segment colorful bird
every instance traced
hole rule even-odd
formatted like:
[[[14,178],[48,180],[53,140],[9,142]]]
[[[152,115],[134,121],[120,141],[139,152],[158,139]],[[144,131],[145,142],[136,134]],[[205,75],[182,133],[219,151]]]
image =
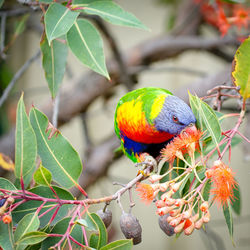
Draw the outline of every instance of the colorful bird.
[[[116,134],[121,141],[121,146],[126,156],[134,162],[138,162],[141,154],[146,153],[156,158],[160,155],[160,151],[176,136],[180,134],[185,129],[188,133],[188,130],[192,131],[196,129],[195,125],[196,119],[191,109],[184,101],[177,97],[167,90],[159,88],[148,87],[135,90],[128,93],[121,98],[118,103],[115,114],[115,130]]]

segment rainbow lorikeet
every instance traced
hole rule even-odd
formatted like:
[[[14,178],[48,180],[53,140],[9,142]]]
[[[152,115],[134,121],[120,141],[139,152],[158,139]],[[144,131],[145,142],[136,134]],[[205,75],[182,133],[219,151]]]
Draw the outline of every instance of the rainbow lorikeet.
[[[115,130],[116,134],[121,141],[121,146],[126,156],[134,162],[138,162],[141,154],[146,153],[156,158],[160,155],[160,151],[176,136],[180,134],[182,130],[196,130],[195,124],[196,119],[191,109],[184,101],[177,97],[167,90],[159,88],[149,87],[135,90],[128,93],[121,98],[118,103],[115,114]]]

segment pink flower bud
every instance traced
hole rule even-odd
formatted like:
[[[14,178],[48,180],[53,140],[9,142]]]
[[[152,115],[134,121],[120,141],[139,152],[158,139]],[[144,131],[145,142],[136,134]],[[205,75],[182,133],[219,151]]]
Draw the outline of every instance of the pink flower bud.
[[[209,210],[203,215],[202,219],[203,217],[203,222],[206,223],[208,223],[210,220],[210,214]]]
[[[157,200],[155,204],[157,208],[165,207],[166,206],[165,202],[161,200]]]
[[[163,176],[155,174],[153,175],[152,175],[147,179],[152,183],[154,183],[162,179],[163,177]]]
[[[182,232],[185,222],[184,220],[183,222],[182,222],[178,225],[176,226],[174,230],[176,232],[174,233],[178,233]]]
[[[180,215],[178,216],[169,223],[171,226],[175,227],[181,222],[182,218],[182,216]]]
[[[168,188],[169,186],[169,182],[166,182],[161,184],[160,183],[159,188],[161,192],[165,192]]]
[[[165,203],[167,206],[171,206],[175,204],[175,199],[171,198],[168,198],[165,202]]]
[[[191,235],[194,230],[195,227],[193,222],[190,226],[185,229],[184,230],[184,234],[187,235]]]
[[[195,227],[196,229],[200,229],[202,227],[203,223],[203,218],[199,219],[199,220],[195,222]]]
[[[206,213],[208,210],[209,205],[207,201],[205,201],[201,204],[200,209],[201,211]]]

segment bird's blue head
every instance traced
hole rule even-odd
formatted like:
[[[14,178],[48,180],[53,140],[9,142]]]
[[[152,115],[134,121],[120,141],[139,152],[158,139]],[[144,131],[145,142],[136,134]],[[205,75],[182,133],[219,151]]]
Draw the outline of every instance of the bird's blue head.
[[[167,96],[164,103],[161,111],[157,117],[155,118],[154,123],[157,130],[166,132],[171,134],[176,135],[180,134],[183,129],[194,126],[196,119],[191,109],[184,101],[179,98],[175,96]]]

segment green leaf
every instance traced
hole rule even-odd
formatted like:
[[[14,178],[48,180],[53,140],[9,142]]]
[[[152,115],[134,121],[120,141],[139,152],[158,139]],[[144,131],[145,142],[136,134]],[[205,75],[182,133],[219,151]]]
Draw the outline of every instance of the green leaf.
[[[66,231],[69,225],[71,218],[72,217],[67,217],[58,222],[53,228],[50,233],[58,234],[62,234],[63,235]],[[76,224],[75,224],[71,227],[73,228],[70,234],[74,239],[83,244],[85,244],[84,242],[82,230],[80,225]],[[48,237],[47,239],[42,242],[42,246],[41,249],[43,250],[47,250],[52,246],[56,244],[61,238],[59,237]],[[62,243],[63,249],[67,249],[69,248],[65,247],[64,243]],[[72,249],[78,249],[76,248],[72,247],[74,248]],[[71,244],[74,245],[74,243]]]
[[[22,17],[20,20],[18,20],[14,33],[15,38],[16,37],[23,33],[24,29],[25,31],[25,26],[28,19],[30,15],[31,14],[27,14],[23,16]]]
[[[25,249],[25,247],[28,245],[24,244],[20,244],[19,240],[27,233],[37,230],[40,224],[40,222],[37,213],[30,213],[23,217],[21,221],[19,222],[15,232],[14,235],[15,244],[17,245],[16,249],[18,250]]]
[[[46,79],[53,99],[56,95],[59,89],[61,82],[62,82],[65,71],[68,50],[66,45],[59,41],[55,40],[53,40],[49,47],[49,45],[47,40],[45,36],[44,38],[41,42],[41,49],[43,57],[42,61]]]
[[[41,206],[43,202],[41,201],[34,201],[30,200],[19,206],[12,212],[13,219],[15,222],[19,222],[26,214],[34,213],[37,209],[37,208]],[[37,187],[27,190],[42,197],[51,198],[55,199],[55,195],[52,190],[48,187],[44,186],[37,186]],[[73,206],[69,204],[61,206],[61,207],[57,212],[56,216],[51,224],[53,225],[66,216]],[[73,200],[74,198],[70,192],[66,190],[56,186],[52,186],[57,195],[60,199],[69,200]],[[52,211],[48,212],[43,216],[40,219],[41,228],[47,225],[55,211],[56,207]],[[41,210],[39,214],[41,214],[45,212],[56,204],[58,204],[58,202],[49,202],[51,203],[46,203]]]
[[[71,50],[74,54],[83,64],[87,66],[94,71],[108,78],[109,80],[109,76],[106,67],[105,63],[105,59],[103,49],[103,44],[102,39],[99,33],[93,25],[89,21],[81,19],[82,20],[77,20],[67,34],[67,41],[69,46]]]
[[[245,0],[221,0],[224,2],[236,4],[245,3]]]
[[[207,131],[211,136],[212,140],[217,148],[219,148],[218,144],[219,144],[221,136],[221,129],[220,124],[216,115],[214,111],[211,107],[196,96],[194,96],[189,93],[190,103],[193,112],[197,120],[197,126],[203,131]]]
[[[246,39],[245,39],[236,52],[233,63],[232,74],[232,78],[233,82],[236,86],[240,86],[240,91],[239,91],[244,100],[248,98],[250,98],[250,62],[249,58],[250,50],[250,37]]]
[[[88,5],[90,3],[100,1],[104,1],[102,0],[73,0],[72,3],[73,5],[77,5],[81,4],[84,5],[82,4]],[[104,0],[107,1],[113,1],[111,0]]]
[[[4,2],[4,0],[0,0],[0,8],[1,8]]]
[[[0,222],[0,245],[2,248],[3,249],[14,249],[13,233],[12,228],[13,227],[12,222],[8,224],[4,224],[2,220]]]
[[[49,170],[52,174],[54,180],[64,187],[69,188],[74,185],[78,186],[77,181],[81,173],[82,169],[82,164],[80,158],[78,154],[69,142],[62,136],[60,132],[53,136],[49,140],[49,131],[45,132],[48,126],[48,118],[42,113],[38,110],[32,107],[30,114],[30,120],[33,128],[35,132],[38,144],[38,153],[42,160],[43,166]]]
[[[229,233],[232,241],[233,243],[233,219],[231,209],[230,205],[229,207],[228,204],[225,204],[223,207],[223,211],[227,226],[228,226]]]
[[[35,170],[35,164],[37,153],[37,148],[35,135],[28,118],[26,112],[23,100],[23,94],[18,103],[17,109],[16,124],[16,133],[15,156],[15,174],[18,179],[23,178],[24,184],[26,188],[28,186],[32,178],[32,176]]]
[[[80,219],[75,222],[80,225],[86,227],[84,228],[90,231],[96,231],[97,229],[96,225],[93,221],[88,215],[86,219]]]
[[[131,250],[133,246],[132,240],[128,239],[124,240],[118,240],[110,243],[105,246],[101,247],[100,250],[116,250],[114,249],[119,250]]]
[[[55,0],[38,0],[39,2],[46,3],[51,3]]]
[[[85,220],[90,224],[92,224],[92,228],[94,228],[98,229],[98,239],[97,246],[94,246],[95,244],[89,246],[99,249],[107,244],[107,233],[106,228],[102,220],[97,214],[93,213],[87,213],[86,218]],[[96,238],[94,241],[97,239],[95,236],[92,237]]]
[[[211,187],[211,182],[208,180],[205,184],[202,190],[202,193],[201,193],[204,200],[206,201],[210,200],[209,199]]]
[[[48,237],[48,234],[44,232],[36,231],[32,231],[34,232],[31,232],[24,234],[18,242],[20,244],[29,245],[33,245],[38,243],[44,240]]]
[[[91,234],[89,241],[89,243],[90,247],[94,249],[98,249],[98,246],[99,236],[95,234]]]
[[[37,170],[34,175],[34,179],[36,183],[41,185],[50,186],[50,184],[52,180],[52,175],[49,170],[48,170],[42,166],[40,166]]]
[[[124,10],[117,4],[111,1],[93,1],[88,4],[89,5],[83,4],[82,6],[84,6],[83,12],[85,12],[92,15],[97,15],[101,17],[112,24],[125,26],[139,28],[147,30],[148,28],[142,23],[132,14]],[[79,5],[74,5],[73,8],[76,7],[81,7],[81,4]]]
[[[0,188],[8,190],[16,190],[16,187],[8,180],[4,178],[0,177]],[[2,195],[2,192],[0,192],[0,195]]]
[[[236,185],[233,189],[233,196],[234,198],[231,203],[231,206],[234,212],[238,215],[240,215],[241,211],[241,198],[239,185]]]
[[[80,13],[70,11],[70,9],[58,3],[54,3],[49,6],[49,7],[45,14],[44,20],[45,24],[45,30],[46,34],[49,44],[50,44],[52,40],[61,36],[67,33],[75,21],[79,14]]]

